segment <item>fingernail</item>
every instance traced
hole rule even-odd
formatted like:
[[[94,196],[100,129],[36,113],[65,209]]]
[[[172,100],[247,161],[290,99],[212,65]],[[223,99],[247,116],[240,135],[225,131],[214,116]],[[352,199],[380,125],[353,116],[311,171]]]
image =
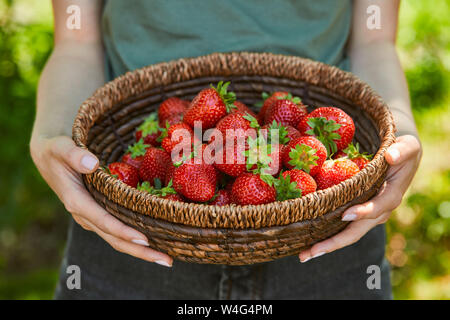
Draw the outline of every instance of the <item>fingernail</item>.
[[[97,159],[89,155],[86,155],[82,157],[81,161],[81,165],[88,170],[92,170],[96,167],[97,163]]]
[[[306,258],[306,259],[302,261],[300,260],[301,263],[305,263],[311,259],[311,257],[310,257]]]
[[[389,150],[389,153],[393,162],[395,162],[399,159],[400,155],[400,153],[397,149],[393,148]]]
[[[357,217],[357,215],[352,213],[348,214],[347,214],[342,217],[342,221],[352,221],[356,219]]]
[[[171,267],[172,266],[165,261],[163,260],[158,260],[154,262],[156,263],[163,266],[167,267]]]
[[[327,253],[325,252],[320,252],[315,255],[311,257],[313,258],[316,258],[321,256]]]
[[[136,244],[145,246],[149,246],[149,243],[147,241],[140,239],[133,239],[132,242]]]

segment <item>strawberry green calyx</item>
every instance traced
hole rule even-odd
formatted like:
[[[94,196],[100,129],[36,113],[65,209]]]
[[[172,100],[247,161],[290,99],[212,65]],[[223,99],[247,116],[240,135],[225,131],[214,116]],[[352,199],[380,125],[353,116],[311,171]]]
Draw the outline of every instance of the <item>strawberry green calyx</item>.
[[[264,170],[269,170],[269,165],[272,161],[272,159],[269,155],[273,146],[269,145],[261,134],[255,139],[251,138],[253,137],[248,137],[248,149],[244,151],[244,155],[246,159],[246,166],[247,170],[256,174],[264,174]]]
[[[152,192],[153,188],[148,181],[145,181],[137,185],[137,189],[140,191],[144,191],[150,193]]]
[[[172,180],[170,180],[167,186],[163,187],[162,186],[160,179],[155,178],[157,179],[154,180],[155,185],[153,188],[148,181],[145,181],[138,185],[137,189],[141,191],[144,191],[156,196],[161,197],[163,197],[170,194],[176,194],[176,192],[173,188]]]
[[[277,194],[277,201],[283,201],[285,200],[298,198],[302,196],[302,191],[298,188],[297,187],[297,182],[293,181],[293,182],[290,181],[291,177],[287,174],[286,179],[281,173],[279,177],[280,178],[276,179],[275,179],[274,183]]]
[[[316,154],[317,150],[308,145],[300,144],[295,146],[289,153],[290,160],[288,163],[293,166],[297,169],[302,170],[309,173],[311,166],[316,166],[319,158]]]
[[[170,125],[168,121],[166,120],[164,128],[158,127],[158,130],[162,133],[158,136],[157,140],[158,142],[162,142],[162,140],[168,136],[168,132]]]
[[[282,125],[275,120],[274,119],[268,129],[267,135],[267,139],[268,143],[273,143],[274,141],[272,134],[272,130],[277,130],[278,134],[278,143],[281,145],[287,144],[290,140],[288,136],[288,132],[285,126]]]
[[[118,175],[114,174],[112,174],[108,166],[105,166],[101,167],[102,172],[103,171],[112,177],[118,179]]]
[[[291,96],[293,95],[289,93],[285,96],[280,96],[276,98],[279,100],[288,100],[298,105],[299,104],[302,102],[301,98],[295,96]]]
[[[347,157],[350,159],[354,159],[361,158],[369,161],[372,159],[373,155],[366,152],[360,153],[359,143],[355,143],[357,144],[355,145],[352,143],[350,143],[347,148],[342,151],[347,155]]]
[[[135,159],[136,157],[145,155],[146,151],[147,148],[151,146],[149,145],[144,143],[144,141],[142,137],[139,141],[128,147],[127,151],[129,154],[130,152],[131,158]]]
[[[249,121],[250,121],[250,127],[252,128],[259,129],[260,127],[260,126],[256,118],[251,115],[250,115],[247,111],[243,117],[243,118]]]
[[[142,131],[142,137],[144,137],[150,134],[153,134],[158,132],[159,131],[159,127],[156,114],[155,112],[151,114],[144,120],[144,121],[137,129],[138,131]]]
[[[223,83],[223,81],[220,81],[215,88],[211,83],[211,88],[213,88],[220,96],[222,100],[225,104],[226,105],[227,113],[230,113],[232,109],[236,109],[236,106],[234,105],[235,99],[236,101],[236,96],[234,92],[228,92],[227,89],[230,84],[230,82]]]
[[[318,140],[322,142],[326,148],[329,156],[337,152],[337,146],[334,140],[338,140],[342,138],[336,131],[342,126],[333,120],[328,120],[324,117],[319,117],[317,118],[310,118],[306,123],[312,128],[305,133],[315,136]]]

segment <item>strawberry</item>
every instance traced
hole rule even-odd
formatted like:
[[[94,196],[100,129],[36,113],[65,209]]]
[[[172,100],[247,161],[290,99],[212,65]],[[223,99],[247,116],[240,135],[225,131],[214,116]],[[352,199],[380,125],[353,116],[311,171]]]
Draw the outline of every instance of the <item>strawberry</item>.
[[[167,185],[168,185],[171,180],[173,180],[173,174],[176,168],[176,166],[171,163],[168,166],[166,173],[165,179],[164,180],[164,184]]]
[[[141,138],[139,141],[128,147],[127,152],[122,158],[121,162],[127,163],[133,166],[138,169],[139,169],[144,158],[147,148],[151,147],[151,145],[145,144],[144,145],[144,140]]]
[[[164,124],[166,119],[167,119],[175,115],[182,114],[185,112],[190,103],[189,101],[183,100],[177,97],[170,97],[162,102],[158,110],[158,118],[160,122],[160,124]]]
[[[184,123],[179,123],[169,126],[162,130],[161,137],[162,138],[161,145],[167,153],[171,154],[173,149],[179,144],[182,143],[185,145],[191,145],[194,141],[194,132],[192,128],[188,125]]]
[[[261,134],[257,139],[248,138],[248,149],[244,153],[246,157],[247,167],[246,165],[247,170],[252,172],[256,174],[261,174],[275,176],[280,172],[281,168],[281,146],[277,144],[268,144]]]
[[[302,196],[316,191],[317,185],[314,179],[310,175],[305,172],[301,170],[295,169],[283,172],[275,183],[277,191],[277,200],[281,201],[289,199],[297,198]]]
[[[193,128],[195,121],[200,121],[204,130],[214,127],[218,121],[234,108],[233,102],[235,101],[235,94],[232,92],[227,92],[228,82],[224,84],[221,80],[217,86],[202,90],[193,100],[185,113],[183,121]]]
[[[145,154],[139,170],[139,174],[142,181],[149,181],[150,185],[154,185],[156,179],[163,181],[165,181],[166,174],[169,166],[172,162],[169,154],[164,150],[151,147],[153,148],[148,148]]]
[[[197,202],[205,202],[210,200],[215,194],[217,182],[217,173],[212,165],[204,164],[195,164],[192,159],[189,159],[176,168],[173,175],[173,186],[176,191],[188,199]]]
[[[303,117],[304,118],[307,114],[306,106],[301,102],[300,98],[289,95],[284,99],[279,99],[272,104],[266,111],[264,121],[265,124],[270,123],[275,120],[277,122],[285,126],[289,126],[288,125],[296,127]]]
[[[342,150],[347,147],[352,140],[355,132],[355,126],[352,118],[341,109],[333,107],[321,107],[313,111],[301,120],[297,127],[301,134],[306,134],[315,136],[324,144],[327,149],[329,155],[338,151]]]
[[[271,107],[273,103],[280,99],[282,99],[286,98],[289,94],[288,92],[277,91],[270,95],[268,93],[264,92],[262,94],[263,101],[262,106],[257,116],[259,123],[263,123],[264,121],[267,109]]]
[[[343,151],[339,151],[335,156],[332,157],[335,159],[343,157],[346,157],[353,161],[354,163],[358,165],[359,169],[362,170],[370,161],[373,156],[373,155],[369,154],[366,152],[361,153],[359,149],[359,143],[354,144],[350,143],[347,148],[346,147]]]
[[[232,146],[226,146],[217,151],[219,153],[218,157],[221,157],[222,160],[221,163],[214,163],[214,167],[224,173],[233,177],[237,177],[246,171],[246,164],[245,157],[242,151],[240,153],[240,148],[236,145]]]
[[[317,174],[321,166],[327,158],[327,151],[324,145],[317,139],[311,136],[305,136],[289,141],[289,144],[284,147],[282,153],[282,161],[284,166],[290,169],[296,168],[297,169],[303,170],[313,176]]]
[[[347,158],[340,158],[335,160],[329,160],[325,161],[315,178],[319,190],[325,189],[337,184],[345,180],[350,178],[360,171],[358,167],[354,162]]]
[[[232,203],[231,201],[231,197],[229,191],[222,189],[223,190],[219,190],[216,194],[208,203],[210,205],[222,206],[227,205]]]
[[[252,116],[252,117],[257,118],[257,116],[248,106],[243,103],[239,101],[236,101],[232,104],[234,104],[235,108],[232,108],[230,113],[239,112],[247,113]]]
[[[168,185],[166,187],[162,187],[161,182],[159,179],[155,179],[155,186],[151,186],[149,182],[145,181],[138,185],[137,188],[138,190],[147,192],[153,195],[166,199],[183,202],[185,200],[180,195],[176,193],[172,186],[172,181],[170,181]]]
[[[179,113],[180,114],[175,114],[167,118],[163,121],[160,120],[159,123],[160,127],[165,128],[163,127],[171,126],[175,124],[178,124],[183,122],[183,114]]]
[[[108,165],[107,169],[105,169],[108,173],[132,187],[136,187],[139,181],[139,177],[138,170],[134,167],[126,163],[119,162],[115,162]]]
[[[232,199],[236,201],[237,204],[242,205],[253,205],[264,204],[276,201],[276,192],[274,187],[272,184],[265,181],[259,175],[251,173],[245,173],[237,177],[233,185],[231,193],[232,193]]]
[[[216,125],[216,129],[220,131],[224,140],[230,136],[234,136],[235,142],[239,141],[244,142],[248,136],[256,137],[256,129],[259,129],[259,125],[257,121],[253,116],[248,113],[238,111],[229,114],[222,118]],[[211,142],[215,140],[213,138]]]
[[[142,138],[144,139],[144,143],[149,144],[153,146],[158,146],[159,144],[157,140],[160,134],[156,113],[151,113],[137,129],[136,134],[135,132],[136,141],[138,141]]]

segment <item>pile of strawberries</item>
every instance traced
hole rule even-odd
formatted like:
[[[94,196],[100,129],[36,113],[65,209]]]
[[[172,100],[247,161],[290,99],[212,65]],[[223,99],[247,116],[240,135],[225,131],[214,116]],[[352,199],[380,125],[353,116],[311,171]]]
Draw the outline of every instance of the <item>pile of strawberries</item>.
[[[355,131],[353,119],[341,109],[334,107],[320,107],[309,113],[301,100],[287,92],[275,92],[270,95],[265,93],[257,115],[243,103],[236,100],[235,94],[227,90],[229,83],[219,82],[216,87],[212,86],[203,90],[191,101],[171,97],[161,103],[157,113],[150,114],[138,128],[135,134],[136,142],[130,146],[119,162],[112,163],[103,169],[130,186],[166,199],[215,205],[255,205],[297,198],[317,190],[329,188],[355,175],[370,161],[371,155],[359,152],[359,146],[352,143]]]

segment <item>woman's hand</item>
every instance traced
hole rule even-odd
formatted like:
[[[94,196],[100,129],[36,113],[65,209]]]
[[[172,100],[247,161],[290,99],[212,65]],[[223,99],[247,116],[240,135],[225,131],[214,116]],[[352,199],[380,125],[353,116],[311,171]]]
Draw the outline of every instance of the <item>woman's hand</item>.
[[[408,188],[417,170],[422,154],[421,146],[417,138],[411,135],[405,135],[397,138],[397,141],[389,148],[385,154],[386,161],[391,165],[388,170],[386,180],[379,193],[369,201],[365,203],[351,207],[344,212],[342,218],[343,221],[353,221],[343,231],[328,239],[315,244],[311,248],[300,253],[299,256],[301,262],[305,262],[311,259],[350,245],[356,242],[370,230],[376,226],[384,223],[389,219],[391,212],[401,204],[403,196]]]
[[[161,265],[172,266],[172,258],[165,254],[148,248],[147,238],[141,233],[125,225],[99,206],[84,187],[81,177],[81,173],[91,173],[97,169],[99,165],[98,159],[88,151],[77,147],[68,136],[59,136],[54,138],[33,137],[30,146],[32,157],[38,169],[48,184],[53,189],[77,223],[85,229],[96,233],[107,242],[116,250],[150,262],[155,262]]]

